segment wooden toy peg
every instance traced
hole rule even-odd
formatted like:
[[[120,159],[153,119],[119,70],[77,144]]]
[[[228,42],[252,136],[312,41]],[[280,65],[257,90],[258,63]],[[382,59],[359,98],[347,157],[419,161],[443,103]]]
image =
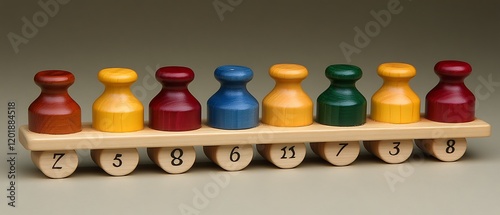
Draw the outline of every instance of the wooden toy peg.
[[[259,124],[259,103],[247,90],[246,85],[253,77],[253,71],[248,67],[232,65],[225,65],[217,68],[214,73],[215,78],[219,81],[221,85],[218,91],[207,100],[207,122],[209,126],[228,130],[239,129],[245,129],[254,127]]]
[[[378,75],[383,78],[384,81],[382,87],[372,96],[371,113],[371,118],[376,121],[392,123],[409,123],[418,122],[420,119],[420,100],[416,93],[411,89],[409,83],[410,79],[416,75],[416,69],[411,65],[403,63],[383,63],[378,68]]]
[[[322,124],[336,126],[355,126],[364,124],[366,120],[366,110],[367,102],[365,98],[355,87],[355,82],[361,78],[362,72],[359,67],[352,65],[338,64],[340,65],[332,65],[326,68],[325,75],[331,82],[330,86],[317,98],[317,112],[316,121]]]
[[[269,125],[281,127],[295,127],[311,125],[313,122],[313,103],[309,96],[304,92],[301,86],[301,82],[307,77],[308,71],[304,66],[295,64],[276,64],[271,67],[269,73],[276,83],[273,89],[263,100],[262,104],[263,108],[262,113],[262,122]],[[257,150],[264,158],[278,167],[283,168],[293,168],[299,165],[304,159],[306,152],[305,143],[295,143],[261,144],[257,145]]]
[[[137,131],[143,129],[144,123],[144,109],[142,103],[132,94],[130,87],[137,79],[137,75],[133,70],[125,68],[108,68],[100,71],[97,78],[105,85],[105,89],[101,96],[95,101],[92,108],[93,118],[93,122],[92,126],[97,130],[108,132],[128,132]]]
[[[75,78],[73,74],[67,71],[59,70],[45,70],[37,73],[34,78],[35,83],[41,88],[41,92],[38,98],[32,102],[28,109],[28,119],[29,129],[34,132],[49,134],[66,134],[80,132],[81,130],[81,111],[80,107],[69,95],[67,89],[74,83]]]
[[[269,73],[271,77],[275,80],[276,84],[274,88],[263,100],[262,104],[263,108],[262,113],[262,122],[269,125],[284,127],[289,127],[304,126],[312,124],[313,120],[313,103],[309,96],[304,92],[301,86],[301,81],[307,77],[308,73],[307,69],[304,66],[295,64],[276,64],[271,67]]]
[[[438,84],[426,95],[426,118],[437,122],[456,123],[473,121],[475,118],[475,95],[464,85],[464,79],[471,73],[472,69],[468,63],[460,61],[448,60],[439,62],[434,66],[435,73],[439,76],[440,80]]]
[[[201,106],[197,99],[190,93],[187,87],[190,82],[194,80],[194,72],[188,67],[170,66],[158,69],[156,73],[156,78],[163,86],[161,91],[153,98],[149,104],[149,127],[159,130],[170,131],[184,131],[197,129],[201,127]]]
[[[230,65],[225,65],[217,68],[214,73],[215,78],[221,83],[220,87],[218,91],[207,100],[207,124],[212,127],[221,129],[230,130],[246,129],[256,127],[259,123],[259,103],[247,90],[246,85],[253,77],[253,71],[249,68],[244,66]],[[253,147],[250,145],[228,145],[226,146],[204,146],[203,149],[206,156],[211,160],[222,168],[229,171],[236,171],[244,169],[251,162],[253,155]]]
[[[396,124],[415,123],[420,120],[420,99],[410,87],[409,82],[416,74],[416,70],[412,65],[403,63],[383,63],[378,68],[378,75],[383,78],[384,82],[380,89],[372,96],[371,114],[371,118],[376,121]],[[413,140],[404,139],[406,140],[391,140],[369,141],[364,141],[364,147],[370,152],[387,163],[400,163],[406,161],[410,156],[413,150]]]
[[[129,132],[142,130],[144,123],[143,111],[144,111],[142,103],[133,95],[130,89],[131,84],[137,80],[137,74],[132,70],[124,68],[108,68],[100,71],[97,78],[105,85],[105,89],[103,93],[93,104],[93,121],[92,125],[94,129],[107,132]],[[137,149],[133,148],[127,149],[97,149],[91,150],[91,155],[94,162],[110,175],[117,176],[122,176],[131,173],[137,166],[139,159]]]

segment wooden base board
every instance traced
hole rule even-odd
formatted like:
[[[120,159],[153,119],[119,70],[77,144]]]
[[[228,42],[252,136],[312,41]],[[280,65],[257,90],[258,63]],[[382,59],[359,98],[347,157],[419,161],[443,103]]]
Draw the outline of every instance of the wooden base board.
[[[279,127],[262,124],[254,128],[241,130],[225,130],[213,128],[204,125],[199,129],[191,131],[173,132],[153,130],[147,127],[140,131],[121,133],[111,133],[98,131],[92,128],[90,124],[84,124],[81,132],[71,134],[59,135],[41,134],[29,131],[27,126],[21,126],[19,134],[22,145],[27,149],[33,151],[88,149],[110,149],[129,148],[150,147],[154,148],[163,147],[194,146],[236,145],[245,144],[263,144],[313,142],[358,141],[383,140],[414,139],[465,138],[470,137],[484,137],[490,135],[491,129],[489,124],[479,119],[465,123],[443,123],[435,122],[422,118],[419,122],[407,124],[394,124],[377,122],[368,118],[365,125],[350,127],[339,127],[322,125],[317,123],[308,126],[298,127]]]

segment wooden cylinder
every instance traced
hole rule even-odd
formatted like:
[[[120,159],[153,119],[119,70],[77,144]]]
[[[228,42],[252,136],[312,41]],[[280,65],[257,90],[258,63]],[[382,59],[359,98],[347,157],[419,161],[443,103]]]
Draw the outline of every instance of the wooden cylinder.
[[[187,172],[193,165],[196,159],[196,155],[195,150],[193,146],[185,146],[181,147],[171,147],[149,148],[146,150],[150,159],[167,173],[176,174]]]
[[[359,155],[360,151],[360,145],[358,141],[346,141],[342,142],[324,142],[310,143],[311,148],[313,152],[322,158],[326,161],[333,165],[340,166],[345,166],[350,164],[356,160]]]
[[[306,148],[304,143],[283,143],[279,144],[258,144],[256,147],[260,155],[273,164],[278,167],[283,169],[296,167],[304,160],[306,152]]]
[[[52,178],[64,178],[70,176],[76,169],[78,165],[78,156],[75,150],[58,150],[54,151],[31,151],[31,157],[33,162],[47,177]]]
[[[127,149],[97,149],[91,150],[91,156],[94,162],[106,172],[110,175],[115,176],[122,176],[130,174],[137,166],[139,161],[139,157],[137,149],[133,148],[129,148]]]
[[[413,140],[381,140],[379,141],[364,141],[364,145],[365,149],[374,155],[382,160],[387,163],[394,164],[401,163],[407,160],[411,156],[413,149]]]
[[[253,157],[253,147],[249,143],[244,145],[236,145],[214,146],[204,146],[203,149],[206,156],[212,161],[218,165],[225,170],[230,171],[238,171],[243,169],[248,166],[251,161]]]
[[[465,153],[467,148],[467,142],[465,138],[440,138],[438,139],[431,139],[415,140],[416,144],[420,149],[426,153],[431,155],[439,160],[444,161],[456,161],[460,159]]]

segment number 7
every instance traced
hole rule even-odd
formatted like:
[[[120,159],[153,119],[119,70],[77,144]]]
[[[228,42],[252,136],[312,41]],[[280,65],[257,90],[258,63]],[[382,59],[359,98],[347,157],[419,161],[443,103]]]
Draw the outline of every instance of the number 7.
[[[349,143],[339,143],[339,147],[340,145],[341,147],[337,154],[336,155],[337,158],[339,155],[342,151],[348,144]]]

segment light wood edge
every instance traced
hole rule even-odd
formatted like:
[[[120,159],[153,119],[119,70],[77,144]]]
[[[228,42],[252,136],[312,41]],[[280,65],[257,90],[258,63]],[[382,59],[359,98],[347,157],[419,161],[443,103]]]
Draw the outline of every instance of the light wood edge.
[[[443,123],[435,122],[422,118],[418,123],[402,124],[395,124],[376,122],[368,118],[366,124],[353,127],[339,127],[322,125],[315,122],[311,125],[300,127],[279,127],[262,124],[254,128],[241,130],[225,130],[213,128],[204,125],[198,130],[178,132],[159,131],[146,127],[141,131],[122,133],[101,132],[91,128],[90,124],[84,124],[81,132],[63,135],[40,134],[29,131],[27,125],[20,127],[19,134],[21,143],[26,149],[34,151],[59,150],[127,148],[150,147],[202,146],[219,145],[260,144],[291,142],[319,142],[352,141],[386,140],[401,139],[424,139],[447,138],[482,137],[490,136],[491,128],[489,124],[479,119],[465,123]]]

